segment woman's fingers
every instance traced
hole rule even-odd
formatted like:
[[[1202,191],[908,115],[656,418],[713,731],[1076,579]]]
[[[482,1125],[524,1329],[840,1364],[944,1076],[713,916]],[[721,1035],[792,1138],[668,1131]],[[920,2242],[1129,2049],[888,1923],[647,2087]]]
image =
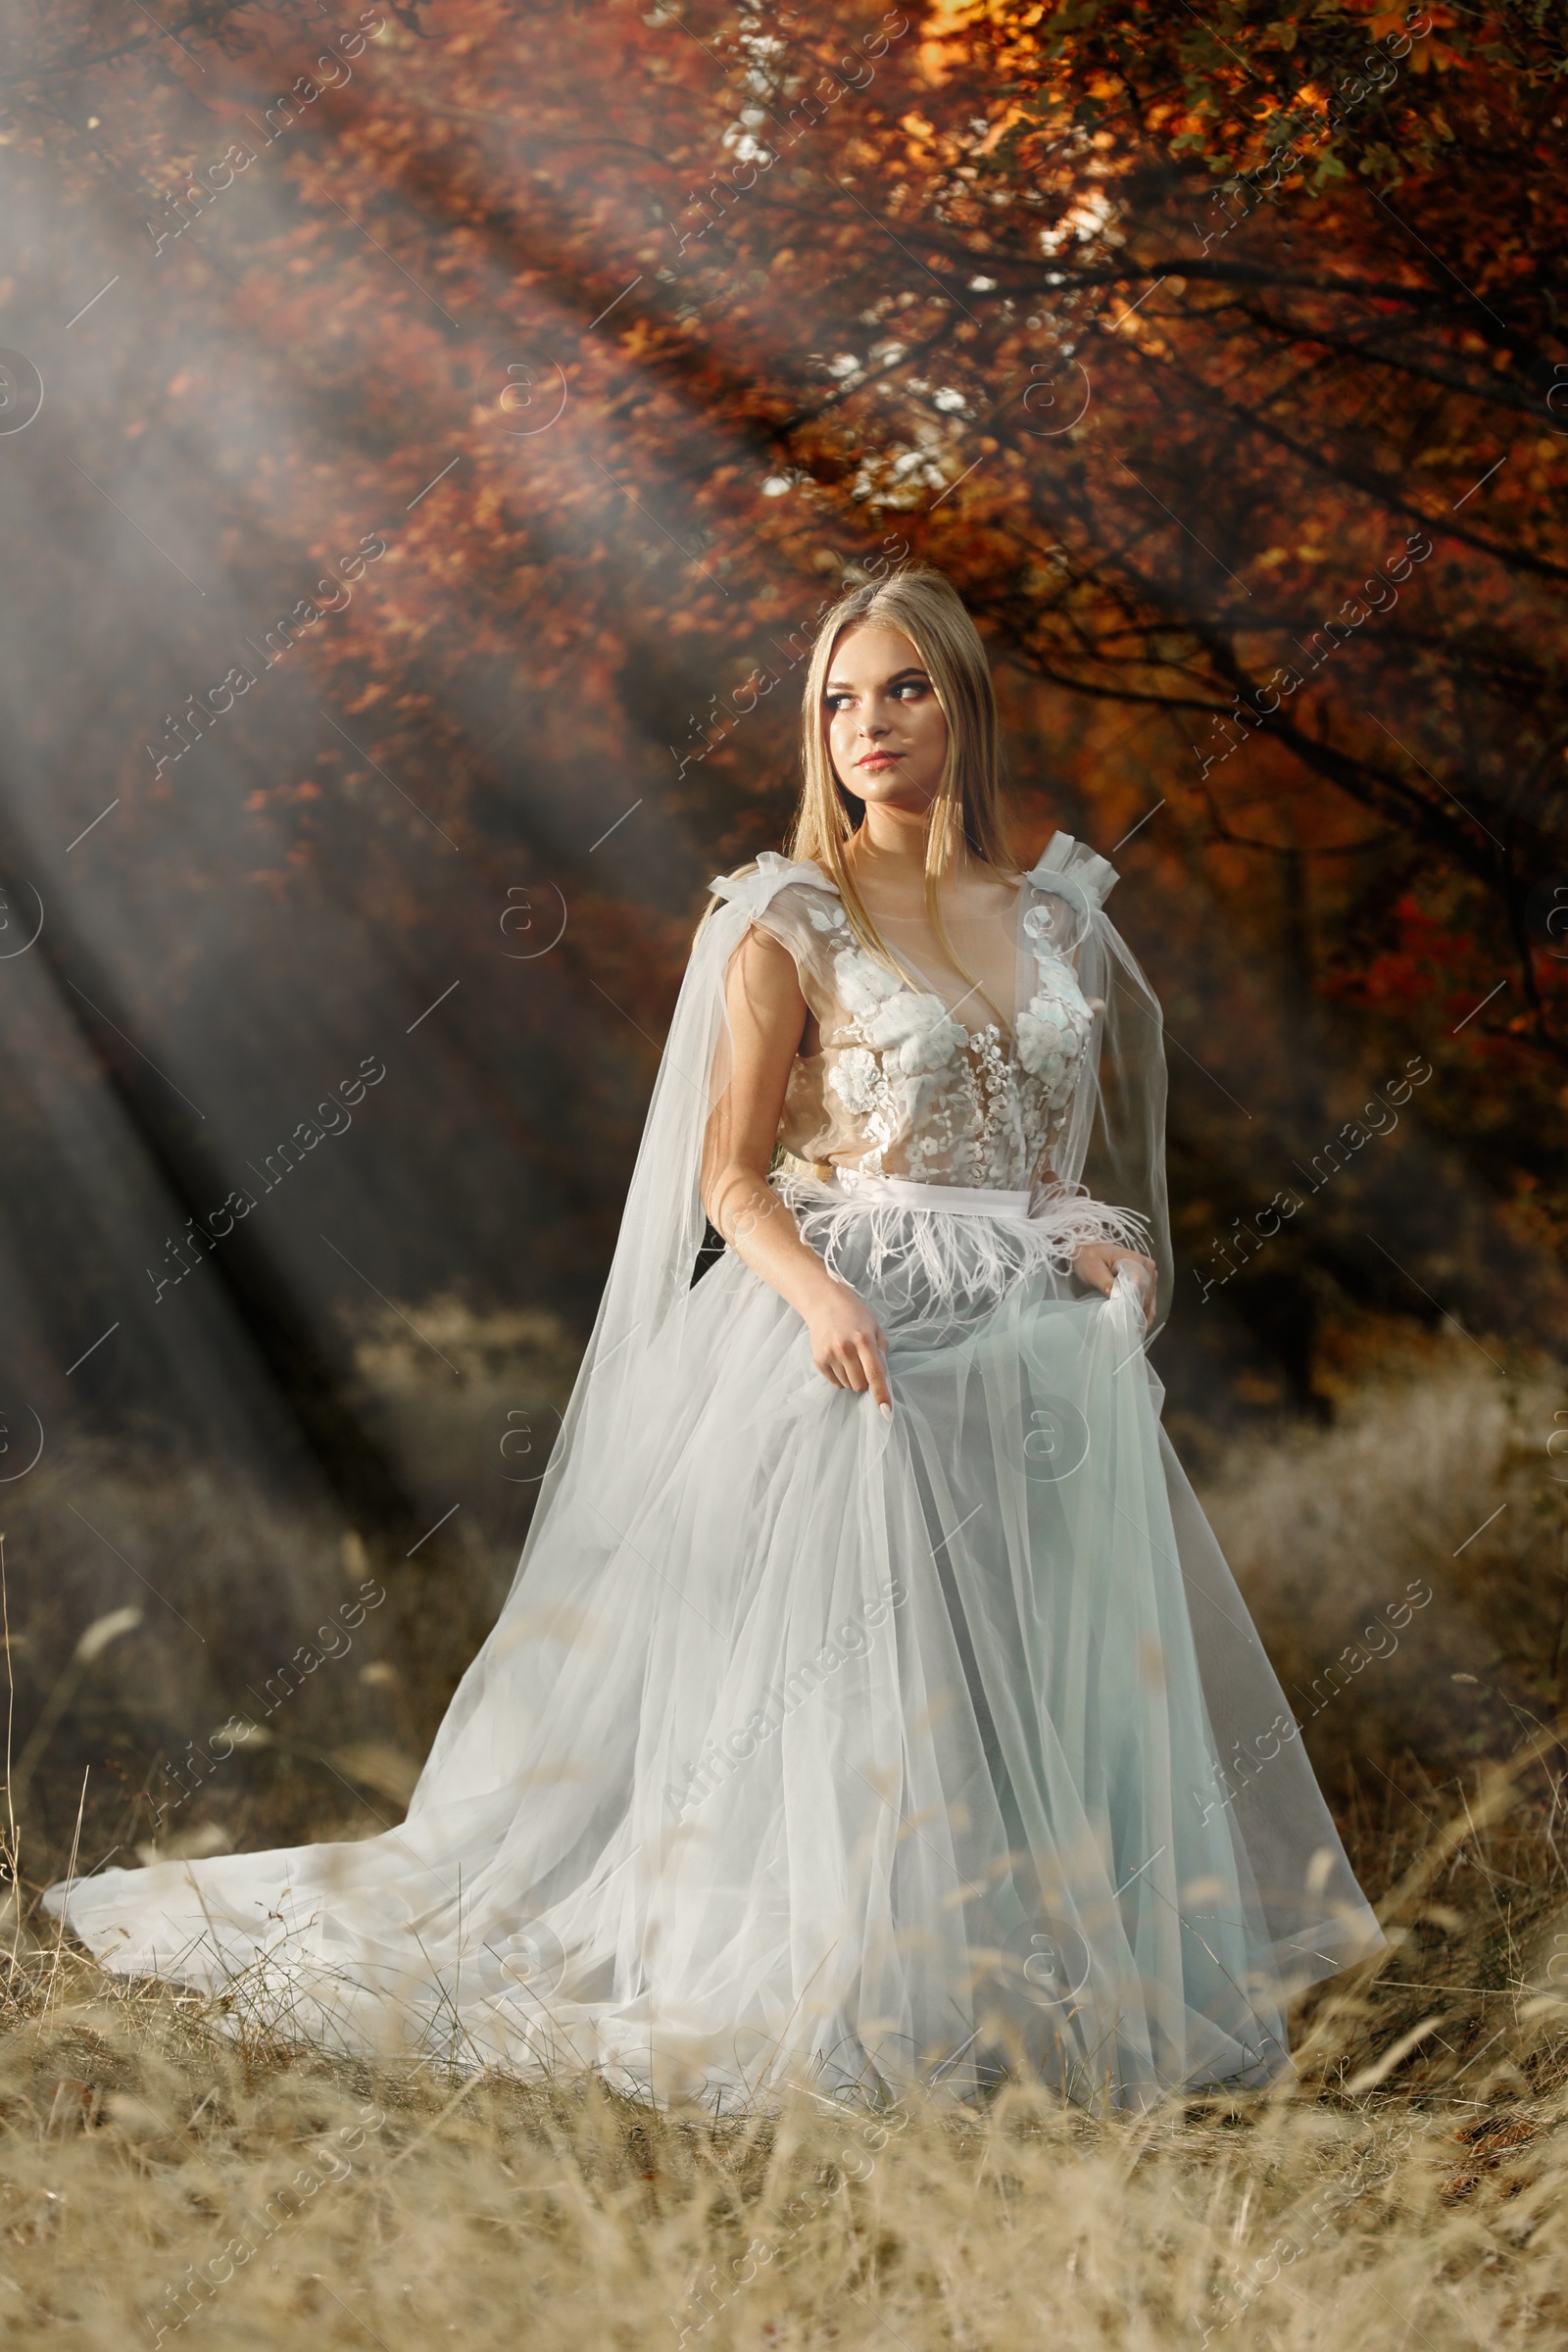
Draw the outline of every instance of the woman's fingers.
[[[839,1343],[818,1364],[818,1368],[833,1385],[858,1392],[863,1391],[867,1384],[864,1366],[854,1343]]]
[[[871,1335],[838,1342],[816,1361],[817,1368],[832,1385],[858,1393],[870,1392],[879,1405],[891,1409],[892,1402],[886,1368],[886,1340],[879,1328],[873,1326]]]
[[[883,1349],[885,1345],[879,1332],[874,1340],[860,1343],[860,1361],[866,1377],[865,1382],[878,1405],[890,1413],[892,1402]]]
[[[1105,1284],[1107,1295],[1113,1284],[1115,1272],[1124,1266],[1137,1269],[1141,1301],[1144,1307],[1146,1330],[1152,1327],[1156,1309],[1158,1272],[1153,1260],[1140,1252],[1121,1252],[1110,1265],[1110,1281]]]
[[[1133,1260],[1143,1278],[1141,1287],[1145,1317],[1146,1330],[1152,1326],[1155,1314],[1158,1277],[1157,1268],[1152,1260],[1143,1253],[1138,1253]]]

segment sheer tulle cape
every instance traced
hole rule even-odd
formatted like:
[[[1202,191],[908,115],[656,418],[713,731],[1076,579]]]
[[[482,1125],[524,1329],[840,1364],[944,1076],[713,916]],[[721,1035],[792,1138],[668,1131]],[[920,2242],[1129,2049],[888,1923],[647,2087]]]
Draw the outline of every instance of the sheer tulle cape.
[[[1031,879],[1064,895],[1072,908],[1080,986],[1099,1005],[1089,1074],[1075,1095],[1066,1130],[1056,1147],[1056,1171],[1066,1191],[1134,1212],[1159,1269],[1153,1338],[1169,1314],[1174,1280],[1165,1167],[1166,1070],[1161,1006],[1137,961],[1104,910],[1103,902],[1117,878],[1108,861],[1058,832]]]
[[[391,2048],[525,2071],[592,2064],[640,2094],[744,2104],[792,2082],[879,2098],[920,2082],[967,2094],[1018,2067],[1083,2100],[1142,2106],[1191,2084],[1266,2081],[1286,2063],[1284,2011],[1292,1993],[1379,1942],[1246,1608],[1161,1431],[1135,1291],[1077,1298],[1055,1242],[1009,1223],[884,1202],[858,1222],[795,1189],[808,1239],[812,1209],[834,1216],[840,1270],[865,1293],[889,1335],[895,1419],[820,1380],[800,1318],[731,1253],[690,1286],[704,1225],[696,1179],[703,1126],[728,1069],[722,982],[744,932],[795,869],[776,858],[725,883],[695,947],[656,1090],[610,1283],[512,1593],[446,1716],[402,1828],[371,1840],[110,1872],[48,1898],[111,1968],[178,1978],[223,1994],[232,2014],[348,2048]],[[1128,1058],[1087,1091],[1045,1220],[1084,1214],[1083,1168],[1121,1168],[1120,1203],[1164,1248],[1157,1007],[1102,911],[1105,881],[1057,840],[1052,855],[1082,914],[1086,987]],[[1118,994],[1143,1043],[1118,1034]]]

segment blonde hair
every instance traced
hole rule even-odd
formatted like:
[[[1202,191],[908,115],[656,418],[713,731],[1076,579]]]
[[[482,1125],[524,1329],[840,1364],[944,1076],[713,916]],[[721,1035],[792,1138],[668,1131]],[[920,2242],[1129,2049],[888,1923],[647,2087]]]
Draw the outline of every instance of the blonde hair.
[[[926,839],[925,906],[938,940],[961,972],[942,919],[938,891],[962,847],[1003,873],[1017,872],[1006,844],[1001,808],[1000,732],[994,688],[984,644],[956,590],[945,574],[926,564],[911,564],[847,592],[825,615],[813,646],[804,690],[802,743],[803,788],[787,855],[797,861],[815,860],[835,882],[852,928],[863,946],[894,969],[904,968],[878,933],[846,864],[843,850],[861,822],[865,806],[837,778],[829,751],[825,689],[835,651],[846,630],[866,624],[896,629],[909,639],[927,672],[948,726],[948,754]]]

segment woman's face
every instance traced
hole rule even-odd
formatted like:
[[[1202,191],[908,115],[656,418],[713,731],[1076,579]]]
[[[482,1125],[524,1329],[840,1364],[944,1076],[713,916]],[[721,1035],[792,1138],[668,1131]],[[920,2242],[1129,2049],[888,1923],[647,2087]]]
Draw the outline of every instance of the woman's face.
[[[858,623],[846,631],[834,651],[824,694],[828,745],[834,772],[845,789],[867,804],[923,813],[939,794],[947,757],[949,729],[928,673],[911,641],[896,628]]]

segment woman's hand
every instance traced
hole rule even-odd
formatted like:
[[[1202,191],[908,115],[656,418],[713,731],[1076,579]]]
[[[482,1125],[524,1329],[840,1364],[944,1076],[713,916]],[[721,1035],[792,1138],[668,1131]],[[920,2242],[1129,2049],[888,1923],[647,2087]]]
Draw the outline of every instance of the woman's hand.
[[[859,1393],[870,1392],[886,1417],[893,1416],[886,1362],[887,1341],[873,1314],[853,1290],[835,1281],[806,1317],[814,1365],[831,1384]]]
[[[1111,1244],[1098,1242],[1083,1245],[1076,1253],[1073,1262],[1074,1273],[1080,1281],[1108,1297],[1112,1289],[1117,1268],[1124,1263],[1139,1270],[1144,1278],[1142,1286],[1147,1330],[1153,1322],[1156,1300],[1157,1269],[1152,1258]]]

